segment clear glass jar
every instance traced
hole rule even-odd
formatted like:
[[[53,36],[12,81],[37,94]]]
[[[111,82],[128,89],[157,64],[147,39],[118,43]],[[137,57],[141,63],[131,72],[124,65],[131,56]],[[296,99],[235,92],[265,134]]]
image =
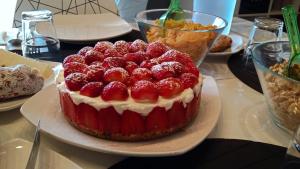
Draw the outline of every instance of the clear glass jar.
[[[51,11],[47,10],[39,10],[37,11],[30,11],[22,12],[22,34],[23,32],[22,46],[23,56],[29,57],[37,59],[43,59],[47,60],[57,56],[57,54],[60,48],[60,43],[57,37],[55,28],[53,24],[53,16]]]

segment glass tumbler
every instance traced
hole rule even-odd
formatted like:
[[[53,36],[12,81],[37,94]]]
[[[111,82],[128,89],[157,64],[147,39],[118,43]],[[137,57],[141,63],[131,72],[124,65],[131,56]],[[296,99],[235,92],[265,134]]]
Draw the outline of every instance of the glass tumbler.
[[[223,31],[222,34],[227,35],[230,33],[231,25],[233,17],[236,4],[237,0],[230,0],[225,2],[227,3],[224,3],[224,0],[194,0],[193,3],[193,11],[197,11],[201,12],[218,16],[222,17],[223,19],[227,21],[227,25]]]
[[[47,10],[37,10],[35,11],[30,11],[22,12],[22,27],[23,39],[22,46],[23,56],[34,58],[36,59],[49,60],[57,55],[60,47],[60,43],[57,37],[55,28],[53,24],[53,16],[51,11]]]
[[[283,169],[299,169],[300,167],[300,126],[299,126],[288,146],[284,162],[282,168]]]
[[[282,37],[283,27],[283,22],[280,20],[275,18],[259,17],[254,19],[254,23],[251,30],[249,34],[249,40],[246,47],[244,51],[244,57],[247,61],[251,58],[252,54],[252,49],[257,45],[265,42],[274,41],[280,41]],[[277,50],[275,49],[269,49],[272,50]]]

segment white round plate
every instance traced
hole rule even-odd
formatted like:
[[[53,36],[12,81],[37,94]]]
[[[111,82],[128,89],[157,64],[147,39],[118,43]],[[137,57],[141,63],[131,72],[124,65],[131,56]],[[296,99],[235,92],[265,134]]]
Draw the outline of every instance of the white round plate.
[[[76,15],[54,15],[54,25],[56,29],[57,38],[62,41],[73,41],[77,42],[90,41],[94,41],[106,39],[115,37],[131,32],[132,28],[126,21],[122,19],[118,16],[111,13],[104,13],[102,14]],[[44,28],[45,24],[41,24],[38,26],[38,30],[42,33],[47,35],[46,28]]]
[[[101,139],[83,133],[71,126],[65,119],[63,114],[60,109],[58,92],[56,86],[52,85],[41,91],[28,100],[21,108],[21,112],[25,118],[35,125],[36,125],[39,119],[41,120],[41,130],[53,136],[62,141],[73,145],[92,150],[101,152],[125,155],[130,156],[171,156],[185,153],[193,148],[203,141],[216,125],[221,111],[221,104],[218,89],[215,81],[212,77],[206,76],[205,77],[202,90],[200,111],[197,117],[190,126],[181,131],[169,136],[149,141],[139,142],[120,142]]]
[[[13,139],[1,145],[0,146],[0,168],[3,169],[25,169],[29,156],[32,145],[32,143],[22,139]],[[38,155],[36,164],[35,169],[82,169],[78,165],[59,154],[49,149],[41,147],[39,150],[39,154]]]
[[[0,102],[0,112],[11,110],[19,107],[29,98],[31,97],[29,96],[27,97],[17,98],[12,100],[6,101],[4,101]]]
[[[208,56],[222,56],[231,55],[238,52],[243,49],[243,38],[241,36],[234,33],[231,33],[227,36],[231,37],[232,41],[232,43],[231,47],[226,50],[223,52],[208,53]]]
[[[11,110],[19,107],[27,100],[32,96],[23,96],[25,97],[20,97],[8,100],[9,101],[1,101],[0,104],[0,112]],[[44,87],[42,88],[45,88],[50,85],[54,83],[55,81],[55,79],[59,72],[58,70],[54,70],[57,68],[55,66],[52,70],[52,74],[48,77],[50,78],[45,79],[44,83]],[[54,62],[52,62],[51,64],[52,66]],[[58,64],[57,67],[59,67]]]

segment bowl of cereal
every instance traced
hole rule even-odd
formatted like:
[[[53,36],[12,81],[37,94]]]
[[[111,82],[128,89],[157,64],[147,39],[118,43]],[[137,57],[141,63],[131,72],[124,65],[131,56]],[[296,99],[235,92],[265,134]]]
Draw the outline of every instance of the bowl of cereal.
[[[288,41],[279,41],[275,42],[269,42],[261,44],[257,46],[253,49],[253,56],[252,58],[260,81],[263,91],[269,110],[271,116],[276,125],[290,133],[294,132],[300,124],[300,81],[293,78],[287,77],[286,73],[287,69],[288,60],[290,56],[290,46]],[[300,73],[300,65],[296,65],[292,67],[292,70]]]
[[[190,55],[195,63],[199,66],[201,64],[215,40],[222,32],[228,23],[222,18],[217,16],[216,16],[203,13],[199,12],[184,10],[184,12],[181,16],[180,20],[168,19],[163,26],[159,19],[168,9],[154,9],[152,10],[148,10],[138,13],[136,17],[136,21],[143,36],[146,41],[151,42],[157,41],[161,42],[170,47]]]

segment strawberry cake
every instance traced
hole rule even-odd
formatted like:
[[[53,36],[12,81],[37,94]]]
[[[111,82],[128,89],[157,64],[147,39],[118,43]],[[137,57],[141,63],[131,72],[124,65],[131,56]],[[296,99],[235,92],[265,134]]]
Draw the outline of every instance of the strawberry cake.
[[[103,41],[99,42],[93,47],[84,47],[76,54],[70,55],[66,57],[63,63],[64,73],[64,80],[57,85],[60,97],[60,103],[66,119],[75,127],[81,131],[102,138],[123,141],[136,141],[147,140],[168,135],[186,127],[196,116],[198,112],[202,85],[202,76],[191,59],[187,54],[171,49],[159,42],[155,42],[148,44],[141,40],[135,40],[134,42],[118,41],[114,43]]]

